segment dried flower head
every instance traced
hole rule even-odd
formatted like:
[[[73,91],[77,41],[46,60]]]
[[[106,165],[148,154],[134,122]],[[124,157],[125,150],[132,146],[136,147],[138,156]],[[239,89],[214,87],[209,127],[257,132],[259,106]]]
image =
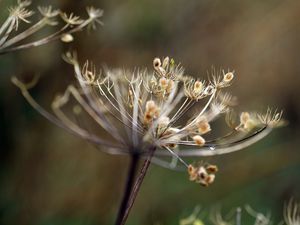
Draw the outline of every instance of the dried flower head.
[[[188,170],[190,181],[194,181],[197,183],[199,183],[204,186],[208,186],[213,182],[215,178],[215,174],[218,170],[217,166],[213,165],[200,163],[200,165],[196,166],[190,164],[188,167]]]
[[[72,13],[68,15],[60,10],[54,10],[51,6],[45,7],[37,7],[42,17],[35,23],[28,27],[24,30],[20,32],[19,26],[20,22],[31,23],[30,18],[35,12],[26,8],[30,6],[31,1],[26,1],[18,0],[18,4],[15,6],[8,9],[9,14],[8,18],[4,21],[0,27],[0,54],[22,49],[39,46],[61,38],[62,42],[69,42],[73,41],[73,33],[81,31],[83,28],[92,26],[94,29],[97,23],[102,24],[100,20],[103,14],[103,10],[92,8],[94,7],[87,8],[88,18],[86,19],[82,19]],[[32,35],[40,31],[47,26],[55,26],[58,28],[53,33],[34,41],[25,41]]]
[[[75,54],[67,53],[63,58],[74,67],[75,75],[78,81],[78,85],[69,85],[64,94],[56,97],[52,104],[53,114],[46,111],[38,105],[30,95],[28,91],[30,87],[13,77],[13,82],[20,88],[23,94],[30,104],[46,117],[58,125],[79,136],[95,144],[105,151],[114,154],[137,154],[143,157],[151,156],[151,161],[162,166],[174,169],[186,168],[191,180],[206,186],[214,181],[217,167],[206,163],[194,164],[188,163],[184,157],[202,157],[230,153],[244,148],[256,142],[266,136],[275,126],[279,124],[282,113],[272,113],[269,109],[266,115],[243,112],[240,117],[240,124],[236,124],[233,116],[227,116],[232,110],[232,97],[228,94],[223,93],[223,89],[229,86],[234,77],[232,72],[221,74],[215,72],[209,81],[200,81],[184,75],[184,69],[172,59],[168,57],[162,59],[156,58],[153,61],[154,72],[149,72],[145,70],[137,70],[133,72],[118,69],[112,70],[97,71],[93,63],[87,62],[81,67]],[[221,136],[213,137],[214,130],[212,123],[222,115],[226,115],[226,121],[230,124],[228,132]],[[103,138],[98,135],[99,131],[93,130],[89,127],[83,127],[78,124],[76,117],[88,117],[101,132],[106,132],[109,137]],[[67,111],[67,105],[75,101],[80,106],[80,110]],[[209,138],[205,136],[211,134]]]

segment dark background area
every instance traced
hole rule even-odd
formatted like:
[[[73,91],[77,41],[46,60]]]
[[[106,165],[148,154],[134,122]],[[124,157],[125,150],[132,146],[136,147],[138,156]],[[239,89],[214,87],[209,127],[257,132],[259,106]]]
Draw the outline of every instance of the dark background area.
[[[27,104],[17,88],[10,82],[11,76],[28,77],[34,74],[41,75],[41,80],[31,93],[44,107],[49,108],[55,94],[64,90],[70,82],[74,81],[72,68],[62,60],[61,54],[70,49],[76,49],[82,62],[89,58],[99,66],[128,68],[145,67],[151,68],[153,57],[170,56],[184,65],[188,74],[206,78],[206,72],[212,67],[235,70],[236,78],[229,91],[238,97],[240,110],[256,110],[263,112],[269,106],[284,110],[284,118],[289,121],[289,125],[275,131],[262,141],[243,151],[227,155],[209,158],[210,163],[216,163],[220,168],[216,181],[210,188],[204,188],[188,181],[187,174],[164,169],[154,165],[150,169],[127,224],[178,224],[179,219],[190,215],[197,204],[203,207],[203,219],[207,222],[210,207],[220,205],[225,213],[236,207],[248,204],[262,213],[270,212],[277,223],[282,217],[283,204],[292,197],[300,199],[299,107],[300,79],[300,1],[292,0],[283,1],[235,0],[224,1],[212,0],[189,1],[177,0],[138,0],[122,1],[110,0],[92,1],[53,0],[49,1],[33,1],[33,7],[50,4],[69,12],[74,12],[82,17],[86,16],[85,7],[91,5],[104,9],[103,26],[89,33],[85,31],[75,35],[75,41],[70,44],[64,44],[58,41],[41,47],[0,56],[0,224],[11,225],[16,224],[51,225],[112,224],[117,211],[123,188],[128,161],[127,157],[113,156],[100,152],[90,145],[50,123]],[[7,16],[6,8],[16,2],[6,0],[0,2],[0,18],[2,22]],[[244,216],[244,224],[251,224],[251,217]]]

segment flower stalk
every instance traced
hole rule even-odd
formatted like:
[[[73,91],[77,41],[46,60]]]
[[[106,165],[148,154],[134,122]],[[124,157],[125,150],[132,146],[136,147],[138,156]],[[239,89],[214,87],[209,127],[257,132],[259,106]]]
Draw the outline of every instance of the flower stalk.
[[[120,205],[116,220],[115,225],[119,225],[123,224],[124,219],[127,208],[128,202],[131,196],[132,190],[134,183],[139,161],[139,155],[137,154],[132,154],[129,168],[127,175],[126,185],[123,193],[123,197]]]
[[[126,205],[126,209],[122,218],[120,225],[124,225],[126,222],[128,218],[130,212],[132,208],[137,196],[149,167],[151,163],[152,158],[155,151],[155,147],[150,150],[150,153],[146,159],[145,159],[138,175],[135,181],[135,183],[128,199],[128,201]]]

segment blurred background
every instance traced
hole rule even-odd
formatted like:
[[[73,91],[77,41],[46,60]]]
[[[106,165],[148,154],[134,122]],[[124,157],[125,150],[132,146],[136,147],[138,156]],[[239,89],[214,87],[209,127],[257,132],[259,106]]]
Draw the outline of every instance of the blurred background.
[[[128,221],[129,225],[147,224],[145,225],[175,225],[181,219],[191,214],[195,206],[200,205],[203,209],[200,217],[208,224],[209,211],[211,207],[220,206],[225,216],[231,209],[248,204],[258,211],[272,214],[273,221],[278,222],[282,219],[283,204],[293,197],[300,200],[300,106],[299,102],[300,90],[300,1],[292,0],[244,0],[191,0],[187,1],[179,0],[133,0],[127,1],[105,0],[84,0],[80,1],[64,0],[35,1],[32,6],[49,4],[69,12],[74,12],[82,17],[86,16],[85,7],[91,5],[104,9],[103,26],[89,33],[85,31],[75,35],[75,41],[71,44],[64,44],[58,41],[41,47],[0,56],[0,224],[9,225],[76,225],[113,224],[122,193],[128,161],[127,157],[113,156],[100,152],[86,142],[71,135],[49,122],[28,105],[18,90],[10,81],[13,75],[25,78],[38,73],[42,79],[32,91],[33,96],[48,109],[55,94],[64,90],[69,83],[74,81],[72,68],[62,60],[61,54],[70,49],[76,49],[81,61],[91,58],[98,66],[119,67],[124,68],[151,67],[153,58],[158,57],[169,56],[182,63],[186,69],[187,73],[204,78],[211,67],[235,70],[236,79],[229,91],[239,98],[239,110],[256,110],[264,112],[268,106],[284,110],[284,117],[289,121],[289,125],[275,131],[262,141],[245,150],[236,153],[207,159],[210,163],[216,163],[220,169],[215,183],[207,189],[188,181],[187,174],[168,170],[154,165],[150,168]],[[17,1],[2,0],[0,18],[2,23],[7,15],[7,8]],[[243,216],[243,224],[252,224],[253,218]]]

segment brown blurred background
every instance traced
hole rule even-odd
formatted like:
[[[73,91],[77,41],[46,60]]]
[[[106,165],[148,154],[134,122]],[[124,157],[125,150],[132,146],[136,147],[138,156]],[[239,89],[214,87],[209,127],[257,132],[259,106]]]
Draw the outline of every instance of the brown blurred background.
[[[50,4],[85,17],[84,7],[91,5],[104,9],[105,13],[102,20],[105,25],[90,33],[84,32],[77,34],[75,42],[70,45],[63,44],[58,41],[41,47],[0,56],[0,224],[66,225],[113,224],[114,219],[121,196],[129,158],[108,155],[98,151],[94,147],[62,130],[46,120],[28,105],[18,90],[10,81],[11,76],[27,77],[33,74],[39,74],[42,78],[32,93],[43,106],[48,107],[56,92],[63,91],[68,84],[74,80],[72,68],[61,59],[61,54],[70,49],[76,49],[81,60],[90,59],[100,66],[132,68],[146,66],[151,68],[153,57],[170,56],[181,62],[189,74],[206,78],[206,72],[212,67],[236,70],[236,80],[229,90],[239,98],[239,109],[264,111],[269,106],[284,110],[284,117],[290,122],[287,127],[276,130],[264,140],[243,151],[233,154],[210,158],[209,162],[218,164],[220,168],[216,182],[209,188],[203,188],[188,181],[186,174],[167,170],[154,165],[150,169],[129,219],[128,223],[133,225],[142,224],[177,224],[180,218],[188,216],[196,205],[200,205],[204,208],[202,216],[206,223],[210,206],[221,205],[224,212],[229,212],[231,208],[247,204],[264,213],[271,212],[275,222],[282,218],[282,209],[283,203],[293,197],[300,199],[300,124],[299,120],[300,110],[299,98],[300,90],[300,1],[294,0],[247,0],[243,1],[237,0],[165,0],[133,0],[127,1],[105,0],[98,1],[92,0],[73,1],[69,0],[34,1],[34,6]],[[1,9],[0,18],[2,22],[7,15],[5,9],[16,1],[3,0],[0,4]],[[244,224],[251,224],[251,218],[244,216]]]

